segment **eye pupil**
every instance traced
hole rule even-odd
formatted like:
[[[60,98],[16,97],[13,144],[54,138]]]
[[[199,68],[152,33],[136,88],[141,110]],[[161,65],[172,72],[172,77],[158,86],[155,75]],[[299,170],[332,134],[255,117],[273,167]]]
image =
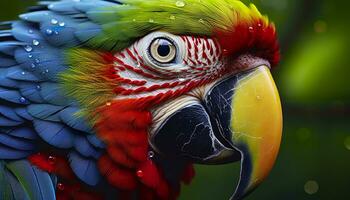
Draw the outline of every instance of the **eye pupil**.
[[[165,57],[169,55],[170,51],[170,44],[166,42],[162,42],[159,46],[157,50],[158,54],[162,57]]]
[[[161,64],[170,64],[176,60],[177,52],[176,46],[175,46],[174,42],[168,39],[164,38],[157,38],[153,40],[149,48],[150,55],[154,61],[155,61]]]

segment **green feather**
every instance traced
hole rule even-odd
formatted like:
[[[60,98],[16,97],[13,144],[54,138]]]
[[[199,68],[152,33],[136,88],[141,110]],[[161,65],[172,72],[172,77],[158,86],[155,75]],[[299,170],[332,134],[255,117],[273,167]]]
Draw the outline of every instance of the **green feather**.
[[[160,30],[181,35],[190,35],[211,36],[214,31],[223,30],[232,30],[232,27],[238,23],[253,23],[253,20],[260,19],[268,23],[267,17],[262,16],[252,3],[249,7],[240,1],[236,0],[151,0],[125,0],[122,5],[117,5],[110,7],[106,7],[96,10],[88,12],[87,15],[91,20],[102,26],[102,33],[88,42],[91,46],[109,50],[112,49],[116,51],[120,50],[130,45],[137,39],[146,35],[155,30]]]

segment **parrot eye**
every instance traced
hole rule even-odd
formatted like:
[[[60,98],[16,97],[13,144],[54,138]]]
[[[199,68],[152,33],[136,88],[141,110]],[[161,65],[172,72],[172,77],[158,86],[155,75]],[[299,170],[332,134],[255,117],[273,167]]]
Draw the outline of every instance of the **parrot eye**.
[[[169,64],[173,63],[176,59],[177,54],[177,50],[176,46],[173,41],[170,40],[165,38],[155,38],[150,45],[149,49],[149,53],[153,60],[161,64]]]

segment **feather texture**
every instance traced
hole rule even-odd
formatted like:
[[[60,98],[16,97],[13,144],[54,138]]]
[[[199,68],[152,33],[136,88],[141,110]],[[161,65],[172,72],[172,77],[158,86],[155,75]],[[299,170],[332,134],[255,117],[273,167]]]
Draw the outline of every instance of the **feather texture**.
[[[56,199],[55,194],[54,185],[50,177],[47,173],[40,170],[33,166],[31,166],[29,162],[25,160],[18,161],[12,162],[6,164],[7,169],[10,171],[19,182],[21,187],[15,187],[20,188],[22,187],[29,197],[29,199],[41,200]]]
[[[95,160],[88,159],[83,157],[77,153],[73,152],[72,151],[69,155],[69,159],[70,163],[72,169],[78,177],[78,178],[84,182],[89,185],[95,185],[99,182],[100,178],[100,174],[96,164]]]

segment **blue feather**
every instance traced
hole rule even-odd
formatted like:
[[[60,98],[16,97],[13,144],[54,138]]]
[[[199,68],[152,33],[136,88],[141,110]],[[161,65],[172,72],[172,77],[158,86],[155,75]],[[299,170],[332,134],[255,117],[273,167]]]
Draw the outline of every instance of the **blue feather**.
[[[5,163],[2,161],[0,161],[0,199],[9,200],[15,200],[13,195],[12,188],[13,186],[16,187],[18,186],[18,182],[12,177],[8,177],[11,176],[13,176],[12,175],[8,173],[7,169],[5,167]],[[13,183],[13,184],[10,183],[14,182]],[[22,199],[24,199],[23,197]]]
[[[87,184],[92,186],[97,185],[100,179],[100,176],[99,171],[96,164],[96,160],[92,159],[88,159],[81,156],[78,153],[72,152],[69,155],[70,166],[79,179]]]
[[[17,150],[3,145],[0,145],[0,159],[9,159],[13,160],[16,159],[20,159],[25,158],[33,153],[34,152],[28,151]]]
[[[33,166],[26,160],[21,160],[19,161],[11,162],[6,165],[8,169],[12,172],[19,181],[31,199],[39,200],[43,200],[56,199],[55,193],[55,189],[52,181],[48,173],[42,171]]]
[[[41,86],[39,83],[35,83],[25,82],[26,83],[21,83],[19,87],[20,88],[20,92],[22,95],[24,97],[33,102],[38,103],[44,103],[44,99],[42,98],[40,94]]]
[[[7,169],[6,171],[7,183],[11,188],[11,189],[13,196],[14,199],[12,200],[31,200],[28,194],[20,183],[18,179],[10,172],[9,173]]]
[[[98,148],[103,148],[101,149],[105,148],[105,144],[102,140],[98,139],[96,135],[92,134],[94,135],[90,135],[86,137],[91,144]]]
[[[113,2],[103,1],[98,1],[94,0],[92,1],[88,1],[80,3],[75,5],[75,8],[82,12],[87,12],[94,9],[98,9],[103,7],[107,7],[114,6],[117,4],[121,4],[120,3],[116,1],[112,3]]]
[[[14,55],[14,52],[17,47],[18,49],[18,46],[21,46],[25,44],[21,42],[9,41],[7,42],[0,42],[0,52],[10,56]]]
[[[53,11],[58,12],[63,12],[76,13],[77,11],[74,7],[74,5],[77,3],[73,1],[61,1],[59,2],[55,2],[49,5],[48,8]]]
[[[48,121],[60,122],[61,120],[59,117],[59,112],[63,110],[64,108],[61,106],[56,106],[48,104],[32,104],[27,107],[27,109],[28,113],[32,116],[38,119]]]
[[[22,20],[30,22],[34,22],[39,23],[45,20],[47,21],[51,20],[51,16],[55,14],[54,13],[50,11],[37,11],[35,12],[34,12],[22,14],[19,16]],[[46,17],[43,17],[44,16]]]
[[[77,136],[75,140],[75,148],[77,152],[78,152],[85,157],[92,157],[96,159],[97,159],[101,156],[101,152],[97,150],[89,143],[85,137]]]
[[[12,120],[5,117],[0,116],[0,126],[8,127],[13,126],[17,126],[22,124],[24,122]]]
[[[6,30],[2,30],[1,32],[0,30],[0,38],[4,38],[12,36],[12,33],[10,31]],[[1,46],[0,48],[1,50]]]
[[[7,77],[13,79],[13,80],[28,81],[33,82],[37,82],[42,81],[39,78],[32,73],[28,71],[23,70],[22,68],[18,66],[13,66],[15,67],[8,68],[7,73]]]
[[[20,41],[30,43],[35,39],[38,40],[42,40],[42,37],[40,33],[35,28],[31,26],[27,23],[21,22],[22,21],[19,21],[12,23],[12,33],[15,38]]]
[[[77,130],[81,131],[85,133],[89,133],[92,134],[93,132],[91,125],[90,127],[89,125],[85,119],[80,116],[77,116],[78,111],[79,113],[79,108],[75,107],[69,107],[60,112],[60,119],[66,124],[70,127]]]
[[[52,145],[59,148],[65,148],[65,149],[73,147],[74,143],[75,135],[74,136],[73,130],[69,130],[68,128],[61,124],[57,123],[49,122],[41,120],[34,120],[33,122],[35,130],[36,130],[38,134],[43,140]]]
[[[33,141],[28,141],[14,137],[8,135],[3,133],[0,133],[0,144],[1,144],[8,147],[18,150],[28,151],[32,151],[35,149],[35,145],[31,142]]]
[[[23,119],[18,116],[17,114],[12,108],[5,106],[0,105],[0,114],[1,114],[6,117],[12,120],[20,122],[23,122]]]
[[[40,80],[46,80],[57,81],[58,79],[57,75],[68,68],[62,64],[62,60],[64,56],[61,50],[54,48],[45,42],[41,41],[37,41],[37,46],[30,45],[24,48],[20,48],[15,51],[15,58],[22,68],[27,71],[31,71]]]
[[[48,82],[41,84],[41,88],[40,93],[41,97],[48,103],[55,105],[68,106],[66,105],[72,104],[72,101],[65,96],[64,97],[63,92],[58,83],[55,83]]]
[[[19,86],[19,82],[14,80],[7,77],[8,69],[1,69],[0,67],[0,86],[15,88],[17,88]],[[0,59],[0,64],[1,62],[1,57]]]
[[[28,113],[26,108],[16,108],[15,111],[18,115],[24,119],[29,120],[27,121],[32,121],[33,119],[33,117]]]
[[[21,138],[29,140],[34,140],[38,138],[37,133],[32,130],[32,129],[25,127],[20,127],[22,128],[18,128],[10,131],[6,134],[19,138]]]
[[[18,63],[14,60],[13,59],[2,56],[0,56],[0,68],[13,66],[17,64]]]
[[[87,22],[79,24],[79,26],[76,32],[75,31],[75,35],[81,42],[85,42],[89,40],[94,37],[95,37],[102,32],[102,30],[101,26],[98,25],[91,22]]]
[[[47,22],[41,23],[41,31],[44,35],[47,41],[54,46],[63,47],[67,48],[68,47],[78,46],[79,42],[75,37],[74,33],[78,25],[79,24],[71,19],[62,17],[53,17],[52,20],[57,20],[57,24],[53,24],[49,22]]]
[[[6,89],[2,87],[0,87],[0,99],[1,99],[14,103],[26,105],[29,104],[29,101],[22,96],[21,95],[18,91]]]

